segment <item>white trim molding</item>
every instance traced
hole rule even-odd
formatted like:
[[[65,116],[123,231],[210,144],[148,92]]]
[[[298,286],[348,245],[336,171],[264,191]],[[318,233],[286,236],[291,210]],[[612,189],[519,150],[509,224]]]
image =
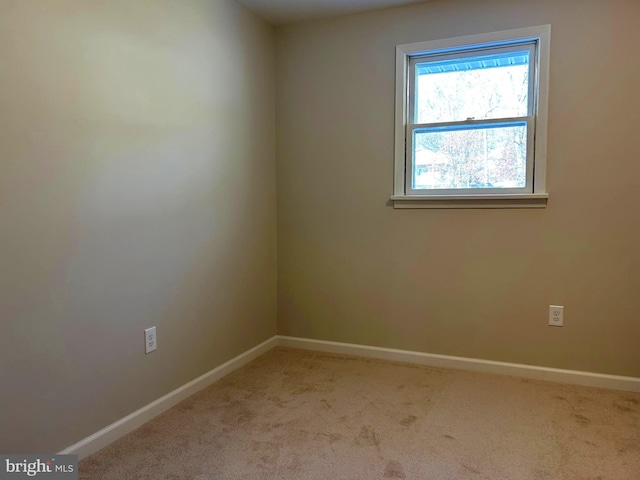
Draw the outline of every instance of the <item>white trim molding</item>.
[[[165,411],[277,346],[297,349],[394,361],[448,369],[455,369],[521,377],[554,382],[634,392],[640,392],[640,378],[551,368],[470,358],[410,351],[321,340],[276,335],[269,339],[206,373],[67,448],[59,453],[77,455],[82,460],[151,420]]]
[[[79,459],[85,458],[103,448],[154,418],[192,395],[209,386],[223,377],[277,346],[277,337],[275,336],[267,340],[191,381],[93,434],[58,453],[78,455]]]
[[[459,196],[451,195],[431,195],[427,196],[413,195],[405,195],[391,196],[391,200],[394,201],[394,208],[398,209],[425,208],[443,209],[450,208],[486,209],[497,208],[545,208],[549,196],[546,192],[536,194],[511,194],[463,195]]]
[[[356,356],[423,365],[438,368],[455,369],[503,375],[507,375],[553,382],[635,392],[640,392],[640,378],[536,366],[438,354],[434,354],[328,341],[282,336],[278,336],[278,346],[330,353]]]

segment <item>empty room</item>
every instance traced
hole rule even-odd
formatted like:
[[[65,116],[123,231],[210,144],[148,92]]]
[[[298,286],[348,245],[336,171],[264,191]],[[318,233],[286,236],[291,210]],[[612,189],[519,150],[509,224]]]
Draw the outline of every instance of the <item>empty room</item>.
[[[640,279],[640,150],[635,129],[640,127],[640,1],[631,0],[0,0],[0,478],[131,479],[608,479],[640,480]]]

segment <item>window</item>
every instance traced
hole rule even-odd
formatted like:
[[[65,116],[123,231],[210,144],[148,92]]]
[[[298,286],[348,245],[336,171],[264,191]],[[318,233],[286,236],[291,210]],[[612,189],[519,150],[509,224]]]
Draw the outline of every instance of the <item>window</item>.
[[[545,207],[548,196],[545,183],[546,169],[546,127],[550,25],[397,46],[396,104],[396,136],[394,206],[401,208],[466,208]]]

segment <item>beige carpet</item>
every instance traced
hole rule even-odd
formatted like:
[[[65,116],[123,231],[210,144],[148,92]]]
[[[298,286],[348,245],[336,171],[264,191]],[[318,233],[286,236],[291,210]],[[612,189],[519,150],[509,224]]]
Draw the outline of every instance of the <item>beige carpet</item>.
[[[640,480],[640,394],[564,385],[508,377],[438,369],[387,362],[277,348],[240,369],[103,450],[80,463],[80,479],[354,479],[617,479]]]

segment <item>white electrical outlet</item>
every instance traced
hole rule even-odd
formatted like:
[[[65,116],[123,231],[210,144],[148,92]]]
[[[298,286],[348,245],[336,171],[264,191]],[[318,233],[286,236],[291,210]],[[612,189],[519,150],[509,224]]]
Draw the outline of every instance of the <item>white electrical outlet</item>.
[[[145,329],[145,354],[151,353],[157,349],[157,341],[156,326]]]
[[[556,305],[549,305],[549,325],[552,326],[563,327],[563,317],[564,307]]]

